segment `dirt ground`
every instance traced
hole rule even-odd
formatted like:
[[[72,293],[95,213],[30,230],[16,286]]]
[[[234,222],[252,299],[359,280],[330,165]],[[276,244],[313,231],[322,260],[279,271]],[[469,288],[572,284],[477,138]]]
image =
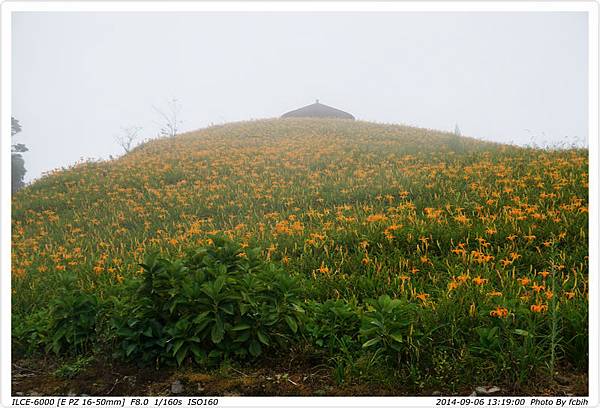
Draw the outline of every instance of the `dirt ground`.
[[[446,390],[423,389],[416,392],[399,384],[389,385],[376,385],[356,382],[336,384],[330,368],[322,366],[313,367],[298,365],[261,367],[249,369],[228,368],[204,373],[193,369],[167,369],[139,368],[134,365],[125,365],[109,361],[95,360],[70,378],[57,374],[58,362],[50,360],[34,360],[20,359],[12,363],[12,396],[204,396],[392,396],[413,396],[449,395]],[[553,379],[547,378],[532,379],[524,386],[497,385],[502,389],[499,395],[540,396],[584,396],[588,394],[588,374],[561,370]],[[455,395],[471,395],[476,386],[460,389]]]

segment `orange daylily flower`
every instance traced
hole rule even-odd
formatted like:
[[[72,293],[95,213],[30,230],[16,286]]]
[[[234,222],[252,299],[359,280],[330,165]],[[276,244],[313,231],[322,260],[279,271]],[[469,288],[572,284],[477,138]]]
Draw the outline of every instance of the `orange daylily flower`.
[[[530,310],[535,313],[542,313],[548,310],[548,306],[544,304],[533,304],[535,305],[531,305]]]
[[[503,318],[507,317],[508,315],[508,309],[504,308],[502,308],[498,306],[495,310],[490,311],[490,316],[494,317]]]
[[[472,282],[479,286],[481,286],[488,282],[488,279],[481,278],[480,276],[475,277],[477,278],[472,279]]]

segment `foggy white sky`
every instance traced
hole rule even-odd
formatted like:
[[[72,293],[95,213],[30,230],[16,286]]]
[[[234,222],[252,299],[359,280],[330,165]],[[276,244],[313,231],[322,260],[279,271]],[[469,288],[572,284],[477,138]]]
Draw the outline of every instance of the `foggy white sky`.
[[[587,143],[588,98],[587,14],[574,12],[332,13],[203,13],[137,13],[21,12],[13,14],[12,115],[19,119],[24,130],[13,141],[26,144],[31,151],[25,154],[28,181],[51,169],[71,164],[81,157],[103,158],[123,153],[114,138],[123,126],[143,126],[143,138],[156,136],[159,129],[153,105],[164,107],[168,99],[175,97],[181,102],[183,130],[192,130],[216,123],[272,117],[319,100],[324,103],[348,111],[361,120],[405,124],[451,131],[457,122],[464,135],[503,142],[530,143],[533,136],[538,144],[577,138]]]

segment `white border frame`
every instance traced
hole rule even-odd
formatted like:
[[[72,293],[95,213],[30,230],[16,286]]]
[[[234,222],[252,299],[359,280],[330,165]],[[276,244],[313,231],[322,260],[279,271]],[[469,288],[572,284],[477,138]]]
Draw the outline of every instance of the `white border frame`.
[[[287,12],[300,11],[323,12],[359,12],[437,11],[448,12],[457,11],[502,12],[529,11],[576,11],[588,13],[588,55],[589,121],[588,128],[589,152],[589,271],[593,271],[589,276],[589,388],[588,406],[596,406],[599,402],[599,312],[600,279],[597,274],[599,270],[598,201],[599,188],[598,93],[598,1],[524,1],[520,2],[480,1],[428,1],[424,2],[410,1],[403,2],[329,1],[321,2],[307,1],[279,2],[261,1],[155,2],[143,1],[104,2],[96,1],[74,2],[14,1],[9,0],[0,4],[1,28],[1,97],[0,134],[7,135],[10,127],[11,95],[12,32],[11,27],[12,13],[22,11],[60,11],[101,12],[150,11],[259,12],[270,11]],[[3,136],[0,140],[0,180],[1,184],[0,221],[0,268],[0,329],[0,402],[5,406],[11,406],[11,314],[6,312],[11,310],[11,245],[10,138]],[[242,406],[274,406],[278,405],[295,406],[399,406],[433,406],[436,397],[219,397],[219,405]]]

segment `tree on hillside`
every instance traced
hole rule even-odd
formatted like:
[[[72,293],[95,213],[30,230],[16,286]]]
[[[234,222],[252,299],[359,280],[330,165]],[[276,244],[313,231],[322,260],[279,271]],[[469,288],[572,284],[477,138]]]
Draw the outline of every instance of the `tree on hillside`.
[[[142,129],[142,127],[136,126],[131,126],[129,127],[123,127],[122,130],[123,134],[116,136],[115,138],[118,143],[125,151],[125,153],[129,153],[132,147],[133,142],[138,138],[138,134]]]
[[[455,126],[454,133],[456,136],[460,136],[461,134],[460,128],[459,127],[457,123]]]
[[[173,97],[167,104],[167,109],[163,110],[153,106],[153,108],[162,119],[159,135],[165,137],[172,137],[178,134],[179,126],[182,122],[179,118],[181,107],[179,104],[177,99]]]
[[[13,136],[21,131],[21,126],[18,120],[13,117],[11,117],[11,136]]]
[[[28,151],[27,147],[23,144],[19,143],[11,146],[12,187],[12,192],[15,192],[24,186],[24,177],[26,172],[24,159],[21,153]],[[11,116],[11,137],[13,137],[22,130],[22,128],[18,120]]]

